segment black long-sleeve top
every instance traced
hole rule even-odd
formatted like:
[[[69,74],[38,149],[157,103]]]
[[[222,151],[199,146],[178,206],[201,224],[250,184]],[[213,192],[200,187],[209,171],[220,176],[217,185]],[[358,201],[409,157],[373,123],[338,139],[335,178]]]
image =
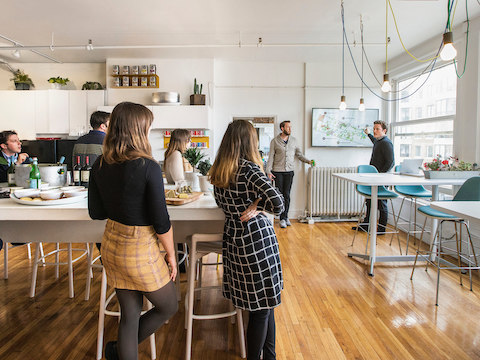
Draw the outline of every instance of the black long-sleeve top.
[[[152,160],[143,158],[116,164],[107,164],[104,160],[100,168],[100,156],[92,167],[89,185],[88,204],[89,214],[92,219],[104,219],[108,218],[126,225],[137,226],[145,226],[152,225],[158,234],[166,233],[171,226],[165,200],[162,173],[159,164]]]
[[[376,139],[372,134],[367,134],[373,144],[372,157],[371,155],[370,165],[372,165],[377,169],[379,173],[384,173],[389,171],[394,165],[394,153],[393,144],[389,138],[385,136],[380,139]]]

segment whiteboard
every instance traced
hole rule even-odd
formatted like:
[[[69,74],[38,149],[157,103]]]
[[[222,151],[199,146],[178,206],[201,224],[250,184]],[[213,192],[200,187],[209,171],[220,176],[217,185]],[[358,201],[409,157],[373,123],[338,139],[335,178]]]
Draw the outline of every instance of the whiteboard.
[[[362,111],[351,109],[343,110],[333,109],[312,108],[312,147],[372,147],[373,144],[363,130],[368,126],[373,133],[373,122],[379,119],[379,109],[368,109]]]

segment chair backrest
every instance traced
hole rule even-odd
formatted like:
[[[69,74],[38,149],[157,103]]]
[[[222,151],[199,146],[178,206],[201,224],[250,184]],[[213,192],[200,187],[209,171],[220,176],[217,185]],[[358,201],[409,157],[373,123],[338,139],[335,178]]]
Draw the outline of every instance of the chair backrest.
[[[370,165],[359,165],[357,168],[357,172],[360,173],[378,173],[377,169],[374,166]],[[356,190],[361,193],[369,193],[371,192],[371,188],[370,186],[362,185],[356,185]]]
[[[401,165],[396,165],[394,168],[394,172],[400,172],[401,170]]]
[[[454,195],[453,201],[480,201],[480,176],[476,176],[469,179],[463,184],[455,196]]]

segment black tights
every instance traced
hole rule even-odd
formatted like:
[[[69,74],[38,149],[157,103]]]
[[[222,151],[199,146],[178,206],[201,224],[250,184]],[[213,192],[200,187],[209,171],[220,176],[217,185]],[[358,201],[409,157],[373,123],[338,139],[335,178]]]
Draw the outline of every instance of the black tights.
[[[265,309],[263,310],[253,311],[249,312],[249,321],[247,331],[247,345],[248,353],[247,360],[259,360],[261,351],[263,350],[263,360],[276,360],[275,345],[275,326],[274,309]]]
[[[115,289],[116,293],[121,309],[121,318],[118,333],[118,342],[117,347],[120,360],[136,360],[138,357],[138,344],[147,338],[176,313],[178,309],[177,297],[174,284],[171,280],[167,285],[154,292],[142,292],[133,290],[119,289]],[[143,295],[152,303],[154,307],[143,315],[140,315],[142,310],[143,302]]]

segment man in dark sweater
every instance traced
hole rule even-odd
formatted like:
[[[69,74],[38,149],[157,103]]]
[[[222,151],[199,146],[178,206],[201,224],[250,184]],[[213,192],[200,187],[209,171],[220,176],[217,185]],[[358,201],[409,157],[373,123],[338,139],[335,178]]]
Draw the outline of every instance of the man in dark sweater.
[[[387,126],[385,122],[379,120],[374,122],[373,135],[369,133],[368,127],[365,132],[373,143],[372,155],[370,161],[370,165],[373,165],[377,169],[379,173],[385,173],[392,169],[394,165],[394,151],[392,141],[386,136],[387,130]],[[377,232],[381,234],[385,232],[385,228],[388,218],[388,209],[386,200],[378,200],[378,209],[380,213],[378,224]],[[368,222],[370,218],[371,200],[367,199],[366,202],[366,219]]]

